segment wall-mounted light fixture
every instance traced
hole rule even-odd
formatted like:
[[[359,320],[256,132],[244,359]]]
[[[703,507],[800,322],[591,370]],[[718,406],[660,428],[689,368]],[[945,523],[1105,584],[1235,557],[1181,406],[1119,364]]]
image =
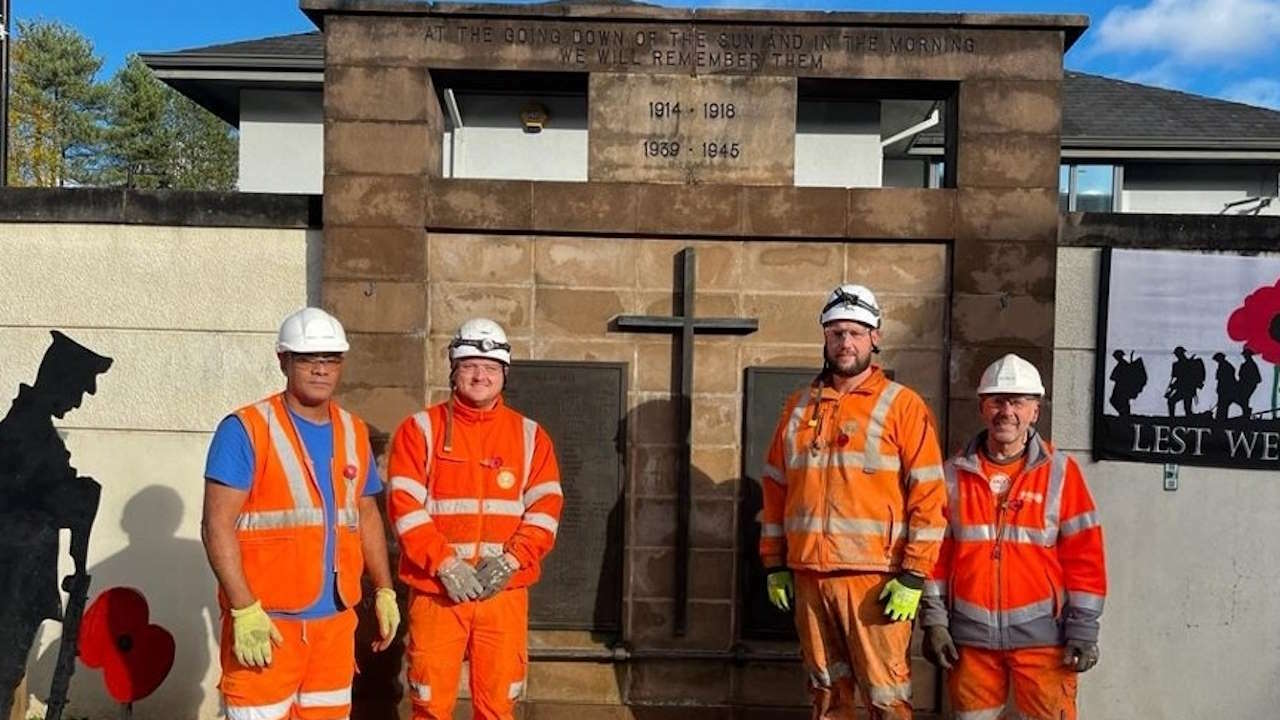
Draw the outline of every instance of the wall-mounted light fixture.
[[[550,117],[545,106],[534,101],[530,101],[521,108],[520,115],[521,122],[525,133],[533,134],[540,133]]]

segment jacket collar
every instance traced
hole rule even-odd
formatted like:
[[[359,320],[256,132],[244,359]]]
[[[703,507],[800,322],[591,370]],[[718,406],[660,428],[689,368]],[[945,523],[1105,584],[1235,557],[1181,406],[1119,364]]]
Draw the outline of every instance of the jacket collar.
[[[870,366],[871,372],[857,387],[847,393],[841,393],[829,385],[826,380],[827,376],[825,372],[821,374],[814,380],[814,384],[820,388],[820,399],[825,400],[837,400],[844,395],[875,395],[889,382],[881,367],[874,364]]]
[[[486,410],[478,409],[467,404],[455,395],[451,398],[452,411],[454,416],[458,421],[468,423],[481,423],[489,421],[497,417],[504,408],[503,397],[500,393],[493,408]]]
[[[1033,470],[1040,465],[1049,461],[1054,451],[1052,445],[1041,436],[1034,427],[1029,430],[1027,449],[1027,461],[1024,472]],[[983,429],[968,444],[962,454],[955,458],[955,467],[979,475],[983,474],[979,455],[987,437],[988,431]]]

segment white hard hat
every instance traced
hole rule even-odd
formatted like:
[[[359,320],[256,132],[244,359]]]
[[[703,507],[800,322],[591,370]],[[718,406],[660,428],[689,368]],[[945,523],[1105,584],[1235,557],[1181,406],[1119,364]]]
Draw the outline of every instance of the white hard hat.
[[[843,284],[833,290],[824,305],[820,315],[820,324],[825,325],[829,322],[840,320],[852,320],[876,329],[881,326],[881,311],[873,293],[865,286],[854,284]]]
[[[348,351],[349,345],[342,325],[335,317],[318,308],[306,307],[286,317],[282,323],[278,333],[277,352],[308,353],[339,353]]]
[[[980,396],[991,394],[1032,395],[1043,396],[1045,392],[1040,373],[1033,364],[1017,355],[1011,353],[1003,356],[987,367],[981,378],[977,393]]]
[[[510,352],[511,348],[504,330],[498,323],[486,318],[474,318],[464,322],[459,328],[449,345],[449,358],[451,362],[472,357],[481,357],[495,360],[509,366],[511,359]]]

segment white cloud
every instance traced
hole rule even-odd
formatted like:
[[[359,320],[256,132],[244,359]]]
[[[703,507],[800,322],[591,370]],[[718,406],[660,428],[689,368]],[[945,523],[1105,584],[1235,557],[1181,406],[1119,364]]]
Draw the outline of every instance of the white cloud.
[[[1251,105],[1273,109],[1280,110],[1280,81],[1269,77],[1260,77],[1229,85],[1222,90],[1220,94],[1223,98]]]
[[[1111,9],[1092,33],[1092,52],[1100,54],[1123,54],[1148,52],[1166,56],[1168,60],[1180,65],[1201,66],[1208,64],[1234,65],[1249,58],[1267,54],[1280,40],[1280,0],[1151,0],[1147,5],[1138,7],[1124,5]]]

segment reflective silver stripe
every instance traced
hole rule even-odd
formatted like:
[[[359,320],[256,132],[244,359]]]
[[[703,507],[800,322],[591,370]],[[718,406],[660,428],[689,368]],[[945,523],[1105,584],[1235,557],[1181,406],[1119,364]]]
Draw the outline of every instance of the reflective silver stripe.
[[[908,529],[908,542],[941,542],[945,536],[946,526],[940,526],[938,527],[913,527]]]
[[[227,705],[226,710],[227,720],[280,720],[288,716],[296,698],[291,696],[279,702],[267,705],[249,706],[239,706]]]
[[[941,465],[931,465],[912,469],[908,474],[909,485],[913,487],[922,483],[939,482],[944,480],[943,470]]]
[[[427,510],[432,516],[467,514],[478,514],[480,510],[480,500],[472,498],[455,498],[451,499],[430,499],[427,504]]]
[[[236,519],[236,529],[240,531],[250,531],[315,526],[321,526],[325,525],[324,510],[317,508],[306,508],[298,510],[261,511],[242,513]]]
[[[521,487],[522,491],[528,488],[530,479],[532,459],[534,452],[534,448],[538,426],[536,422],[528,418],[522,418],[523,426],[523,479]]]
[[[393,476],[390,481],[389,485],[392,492],[400,491],[407,494],[420,504],[425,505],[427,501],[427,489],[424,484],[412,478],[404,476]]]
[[[523,691],[524,685],[524,681],[518,681],[516,682],[512,682],[509,687],[508,697],[513,700],[518,699]]]
[[[1060,536],[1065,537],[1070,536],[1087,529],[1097,527],[1100,523],[1096,510],[1079,514],[1062,523],[1060,527]]]
[[[931,580],[925,580],[923,591],[924,596],[942,597],[946,595],[948,590],[948,584],[946,580]]]
[[[1051,466],[1047,490],[1045,496],[1045,527],[1056,532],[1058,530],[1062,496],[1065,479],[1066,467],[1069,457],[1066,453],[1055,451],[1052,455]]]
[[[484,514],[519,517],[525,513],[525,505],[522,501],[517,500],[485,499],[482,504],[482,510]]]
[[[781,470],[775,466],[765,463],[761,471],[762,478],[771,480],[780,485],[786,485],[786,481],[785,476]]]
[[[359,525],[359,511],[354,508],[342,508],[337,511],[337,521],[338,525],[345,525],[351,527],[355,527]]]
[[[1054,602],[1052,598],[1007,610],[1001,612],[1001,618],[1006,625],[1019,625],[1040,618],[1052,615]]]
[[[999,619],[1003,625],[1018,625],[1052,615],[1054,598],[1047,599],[999,612]],[[990,610],[956,597],[953,602],[956,614],[961,615],[971,620],[990,627],[995,626],[997,621],[997,614]]]
[[[297,703],[299,707],[331,707],[351,704],[351,685],[341,689],[325,691],[299,692],[297,696]]]
[[[788,533],[798,532],[803,533],[819,533],[823,531],[823,525],[821,517],[803,516],[794,516],[786,518],[784,522],[785,530]]]
[[[432,522],[430,514],[424,510],[415,510],[399,518],[395,524],[395,528],[398,535],[402,535],[418,527]]]
[[[419,411],[413,415],[413,419],[424,437],[425,445],[425,461],[424,472],[429,476],[433,457],[434,444],[432,427],[430,417],[427,411]]]
[[[889,532],[891,524],[886,522],[868,519],[829,517],[826,530],[830,533],[837,534],[870,535],[883,535]]]
[[[556,496],[563,496],[562,485],[557,481],[546,481],[531,488],[525,492],[522,499],[524,507],[528,508],[544,497],[555,495]]]
[[[528,513],[523,516],[522,523],[545,529],[553,535],[557,534],[558,528],[558,522],[550,515],[542,513]]]
[[[261,414],[268,426],[271,443],[274,447],[276,456],[285,474],[294,507],[299,509],[315,507],[308,490],[306,478],[301,461],[270,401],[264,401],[255,405],[255,409]]]
[[[960,517],[959,508],[959,500],[958,485],[955,466],[953,462],[948,461],[943,464],[944,481],[947,489],[948,499],[948,505],[947,512],[949,519],[949,527],[955,524],[954,519]]]
[[[349,508],[355,508],[357,494],[356,487],[362,487],[368,470],[362,468],[356,445],[356,437],[353,418],[349,412],[339,407],[338,412],[343,429],[343,440],[347,463],[355,467],[356,471],[354,478],[349,479],[347,483],[345,505]]]
[[[787,467],[796,468],[801,460],[808,455],[807,449],[797,447],[797,439],[800,427],[804,420],[804,416],[809,404],[811,392],[802,391],[800,398],[793,410],[784,433],[784,448],[786,452]]]
[[[911,684],[909,682],[898,685],[890,686],[870,686],[869,693],[871,703],[876,706],[885,706],[894,704],[900,702],[909,701],[911,698]]]
[[[886,456],[854,450],[825,450],[815,454],[807,452],[799,453],[791,466],[796,469],[825,471],[830,466],[855,468],[859,470],[888,471],[896,471],[900,469],[900,459],[895,456]]]
[[[785,535],[783,525],[771,523],[763,523],[761,527],[761,538],[778,537],[782,537]]]
[[[410,686],[414,699],[422,701],[431,701],[431,687],[427,684],[410,682]]]
[[[1017,525],[1006,525],[1004,529],[1003,540],[1008,542],[1032,544],[1046,546],[1052,546],[1058,537],[1056,531]],[[990,524],[953,526],[949,529],[956,541],[992,541],[996,539],[996,526]]]
[[[476,543],[451,543],[450,546],[455,556],[461,559],[471,559],[477,556],[477,545],[479,545],[478,551],[479,557],[484,558],[501,556],[505,551],[505,546],[500,543],[486,543],[488,542]]]
[[[885,424],[893,402],[903,387],[898,383],[890,381],[882,391],[870,416],[867,429],[864,451],[867,457],[865,467],[870,470],[884,470],[891,469],[880,453],[880,444],[885,428]]]
[[[1075,608],[1101,613],[1104,606],[1105,597],[1098,594],[1080,591],[1067,590],[1067,604]]]
[[[955,713],[956,720],[999,720],[1004,709],[1003,705],[998,707],[977,710],[963,711],[959,711]]]

